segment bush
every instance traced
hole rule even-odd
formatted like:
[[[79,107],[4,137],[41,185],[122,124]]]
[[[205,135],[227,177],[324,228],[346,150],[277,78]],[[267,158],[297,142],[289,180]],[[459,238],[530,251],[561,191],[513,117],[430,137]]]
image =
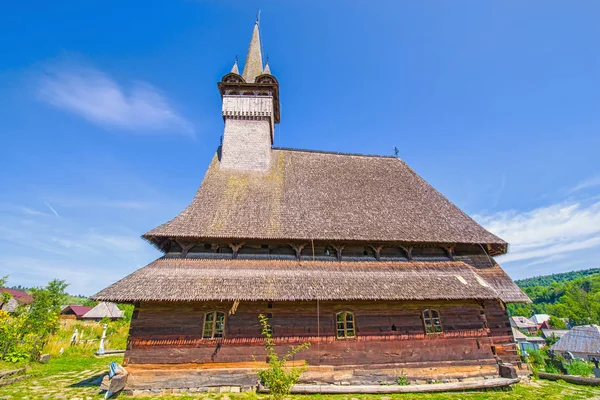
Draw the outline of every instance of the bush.
[[[560,338],[553,333],[553,334],[545,339],[545,342],[548,347],[550,347],[557,343]]]
[[[404,386],[409,384],[406,376],[405,375],[401,375],[397,378],[396,383],[399,385]]]
[[[53,280],[44,288],[30,289],[34,299],[31,305],[27,307],[19,306],[15,312],[11,314],[0,312],[0,359],[14,363],[29,360],[37,360],[42,349],[47,343],[50,336],[58,330],[59,326],[60,306],[64,298],[66,285],[63,281]],[[0,281],[0,286],[4,286],[7,280],[3,277]]]
[[[557,368],[555,367],[553,363],[549,362],[545,364],[544,371],[551,374],[559,374],[559,372]]]
[[[296,384],[302,373],[306,368],[306,364],[300,367],[293,367],[287,368],[286,364],[288,360],[300,351],[309,347],[310,343],[306,342],[291,348],[281,359],[275,350],[276,345],[271,333],[271,328],[268,323],[268,319],[260,313],[259,320],[262,326],[262,333],[265,339],[265,347],[267,355],[269,367],[266,369],[258,371],[259,378],[262,384],[268,388],[272,396],[277,400],[281,399],[290,393],[292,386]]]
[[[575,360],[565,366],[567,370],[569,375],[576,375],[580,376],[585,377],[592,375],[593,371],[592,369],[592,365],[585,361]]]
[[[528,351],[528,362],[534,366],[540,368],[538,367],[542,367],[545,365],[544,358],[545,354],[542,351],[538,350],[531,349],[526,351]]]

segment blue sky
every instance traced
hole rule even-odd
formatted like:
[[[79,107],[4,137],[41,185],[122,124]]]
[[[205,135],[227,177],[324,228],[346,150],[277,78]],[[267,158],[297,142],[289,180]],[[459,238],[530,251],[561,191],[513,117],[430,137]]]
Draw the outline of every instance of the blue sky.
[[[445,195],[482,224],[511,243],[510,253],[497,259],[513,278],[600,266],[600,54],[598,50],[600,2],[582,1],[572,4],[550,1],[462,2],[356,1],[186,1],[163,2],[67,1],[58,3],[15,2],[5,5],[0,17],[0,186],[0,275],[9,275],[9,285],[41,285],[55,277],[68,280],[71,292],[89,295],[158,257],[159,253],[138,236],[177,214],[192,198],[224,131],[216,82],[229,70],[237,53],[243,63],[257,9],[261,9],[262,47],[281,86],[282,118],[275,135],[278,146],[390,155],[397,145],[400,157]]]

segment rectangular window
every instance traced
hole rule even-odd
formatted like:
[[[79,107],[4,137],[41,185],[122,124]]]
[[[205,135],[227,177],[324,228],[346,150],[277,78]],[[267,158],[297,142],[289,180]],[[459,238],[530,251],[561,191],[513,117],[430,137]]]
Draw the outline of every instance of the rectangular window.
[[[221,312],[213,311],[215,312],[209,312],[205,315],[203,331],[203,338],[211,339],[214,338],[223,338],[225,319],[225,314]]]
[[[442,327],[441,322],[439,311],[432,309],[426,309],[422,311],[422,317],[424,325],[425,333],[438,333],[443,331]]]
[[[351,312],[341,312],[336,314],[337,338],[347,338],[355,336],[355,330],[354,317]]]

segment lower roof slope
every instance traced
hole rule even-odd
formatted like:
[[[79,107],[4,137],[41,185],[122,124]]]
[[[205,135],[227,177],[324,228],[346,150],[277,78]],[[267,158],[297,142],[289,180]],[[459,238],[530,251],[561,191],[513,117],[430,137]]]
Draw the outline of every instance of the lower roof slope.
[[[183,258],[171,255],[166,255],[117,282],[93,296],[94,300],[125,302],[150,301],[225,301],[242,300],[251,301],[348,300],[426,300],[497,299],[514,302],[529,302],[528,298],[496,264],[494,282],[484,279],[476,268],[462,261],[389,261],[321,261],[213,259]],[[506,289],[512,285],[510,293]]]
[[[146,233],[145,238],[156,243],[162,237],[329,240],[425,242],[432,243],[473,243],[498,245],[506,252],[506,242],[487,231],[448,200],[399,159],[392,157],[365,156],[293,150],[272,149],[271,169],[266,173],[234,171],[221,169],[216,155],[213,160],[195,197],[190,205],[172,220]]]

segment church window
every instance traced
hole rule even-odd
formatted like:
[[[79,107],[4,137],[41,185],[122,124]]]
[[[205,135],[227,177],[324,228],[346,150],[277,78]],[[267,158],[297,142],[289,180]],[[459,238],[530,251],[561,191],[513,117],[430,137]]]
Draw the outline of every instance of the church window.
[[[336,314],[337,338],[348,338],[355,337],[355,320],[353,314],[350,312],[340,312]]]
[[[204,321],[203,338],[208,339],[218,338],[222,338],[224,333],[225,318],[225,314],[223,312],[214,311],[206,313]]]
[[[425,333],[437,333],[442,332],[442,328],[440,316],[439,311],[434,309],[426,309],[422,311],[422,317],[424,325]]]

